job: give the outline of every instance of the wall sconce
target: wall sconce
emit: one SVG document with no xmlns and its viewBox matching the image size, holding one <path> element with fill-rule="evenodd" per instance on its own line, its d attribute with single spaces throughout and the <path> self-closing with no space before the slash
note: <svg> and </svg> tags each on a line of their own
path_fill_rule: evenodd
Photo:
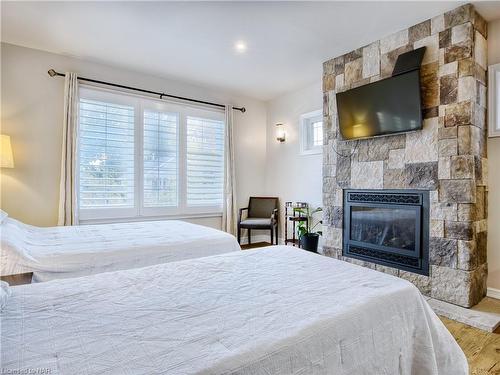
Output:
<svg viewBox="0 0 500 375">
<path fill-rule="evenodd" d="M 280 123 L 276 124 L 276 138 L 280 143 L 285 142 L 286 136 L 286 135 L 283 123 Z"/>
<path fill-rule="evenodd" d="M 1 145 L 0 154 L 0 168 L 14 168 L 14 163 L 12 149 L 10 139 L 11 138 L 7 135 L 0 135 L 0 147 Z"/>
</svg>

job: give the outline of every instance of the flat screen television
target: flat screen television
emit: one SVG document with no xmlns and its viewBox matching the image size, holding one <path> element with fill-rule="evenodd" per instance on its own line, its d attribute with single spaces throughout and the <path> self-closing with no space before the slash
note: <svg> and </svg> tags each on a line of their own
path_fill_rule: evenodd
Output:
<svg viewBox="0 0 500 375">
<path fill-rule="evenodd" d="M 339 93 L 336 96 L 340 132 L 344 139 L 355 139 L 386 135 L 417 130 L 422 128 L 422 117 L 419 69 L 412 71 Z"/>
</svg>

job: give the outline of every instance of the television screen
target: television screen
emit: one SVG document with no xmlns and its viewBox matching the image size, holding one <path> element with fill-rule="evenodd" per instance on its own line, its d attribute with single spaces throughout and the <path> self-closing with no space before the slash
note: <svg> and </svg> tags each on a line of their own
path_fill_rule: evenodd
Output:
<svg viewBox="0 0 500 375">
<path fill-rule="evenodd" d="M 417 130 L 422 128 L 422 120 L 420 86 L 419 70 L 415 70 L 400 75 L 369 84 L 343 92 L 336 95 L 340 131 L 344 139 L 356 139 Z"/>
</svg>

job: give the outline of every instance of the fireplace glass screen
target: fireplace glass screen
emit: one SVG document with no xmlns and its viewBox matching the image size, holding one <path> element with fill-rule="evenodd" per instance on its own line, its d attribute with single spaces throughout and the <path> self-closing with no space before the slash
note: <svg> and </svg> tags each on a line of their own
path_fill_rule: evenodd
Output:
<svg viewBox="0 0 500 375">
<path fill-rule="evenodd" d="M 401 249 L 415 251 L 416 241 L 416 234 L 417 212 L 411 209 L 399 208 L 370 207 L 360 206 L 353 206 L 351 209 L 351 219 L 350 232 L 351 240 L 368 243 L 375 245 Z"/>
</svg>

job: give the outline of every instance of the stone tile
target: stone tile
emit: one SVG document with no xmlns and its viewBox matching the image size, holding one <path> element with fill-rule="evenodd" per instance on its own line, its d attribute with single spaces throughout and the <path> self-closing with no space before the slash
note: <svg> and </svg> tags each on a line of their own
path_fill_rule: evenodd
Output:
<svg viewBox="0 0 500 375">
<path fill-rule="evenodd" d="M 458 63 L 458 71 L 459 77 L 469 76 L 473 76 L 475 72 L 475 62 L 470 58 L 466 59 L 460 60 L 456 63 Z"/>
<path fill-rule="evenodd" d="M 438 163 L 438 178 L 441 179 L 450 179 L 451 177 L 451 161 L 450 157 L 440 157 Z"/>
<path fill-rule="evenodd" d="M 432 202 L 430 209 L 430 218 L 434 220 L 444 220 L 457 221 L 457 204 L 451 203 L 446 203 Z"/>
<path fill-rule="evenodd" d="M 471 203 L 461 203 L 459 204 L 458 205 L 458 221 L 474 221 L 476 217 L 476 205 Z M 476 200 L 477 202 L 477 197 Z"/>
<path fill-rule="evenodd" d="M 475 275 L 476 271 L 466 271 L 438 266 L 432 266 L 432 285 L 431 296 L 437 299 L 446 301 L 464 307 L 470 307 L 476 304 L 482 298 L 477 291 L 482 289 L 478 285 L 478 281 L 484 272 L 483 270 L 478 271 L 481 275 Z"/>
<path fill-rule="evenodd" d="M 439 105 L 439 90 L 438 67 L 438 63 L 433 63 L 421 66 L 421 86 L 422 100 L 423 108 L 431 108 Z"/>
<path fill-rule="evenodd" d="M 482 68 L 486 70 L 487 68 L 487 42 L 483 35 L 481 35 L 477 30 L 475 33 L 475 37 L 474 56 L 475 60 L 479 65 Z"/>
<path fill-rule="evenodd" d="M 343 208 L 341 207 L 334 206 L 331 213 L 331 219 L 332 225 L 336 228 L 342 228 L 343 226 Z"/>
<path fill-rule="evenodd" d="M 380 59 L 381 69 L 380 75 L 385 78 L 391 76 L 397 59 L 399 55 L 408 51 L 412 50 L 412 46 L 408 44 L 387 53 L 381 55 Z"/>
<path fill-rule="evenodd" d="M 439 67 L 439 71 L 438 73 L 439 77 L 453 75 L 456 77 L 458 73 L 458 63 L 459 62 L 455 61 L 450 63 L 442 65 Z"/>
<path fill-rule="evenodd" d="M 473 239 L 474 231 L 473 227 L 472 222 L 446 221 L 445 221 L 445 237 L 454 239 L 465 240 L 469 241 Z"/>
<path fill-rule="evenodd" d="M 429 240 L 429 261 L 431 265 L 443 266 L 447 267 L 456 268 L 457 266 L 457 240 L 435 237 L 431 237 Z"/>
<path fill-rule="evenodd" d="M 409 43 L 409 33 L 408 28 L 381 39 L 380 42 L 380 54 L 384 54 L 406 45 Z"/>
<path fill-rule="evenodd" d="M 471 103 L 469 102 L 463 102 L 447 106 L 445 112 L 445 126 L 449 126 L 466 125 L 471 123 L 472 118 Z"/>
<path fill-rule="evenodd" d="M 346 64 L 353 61 L 363 57 L 362 50 L 362 48 L 358 48 L 358 49 L 351 51 L 348 53 L 344 55 L 345 61 Z"/>
<path fill-rule="evenodd" d="M 420 189 L 436 189 L 438 186 L 438 162 L 427 162 L 425 163 L 414 163 L 405 165 L 406 180 L 406 184 L 409 188 Z"/>
<path fill-rule="evenodd" d="M 457 139 L 442 139 L 438 141 L 438 153 L 439 157 L 448 157 L 452 156 L 457 155 L 458 150 L 457 143 Z"/>
<path fill-rule="evenodd" d="M 458 127 L 449 127 L 447 128 L 445 127 L 438 129 L 438 139 L 452 139 L 457 138 L 457 131 Z"/>
<path fill-rule="evenodd" d="M 464 270 L 472 270 L 476 268 L 478 263 L 476 245 L 476 241 L 458 240 L 458 259 L 457 268 Z"/>
<path fill-rule="evenodd" d="M 399 276 L 399 270 L 395 268 L 385 266 L 377 264 L 375 264 L 375 270 L 394 276 Z"/>
<path fill-rule="evenodd" d="M 457 101 L 458 87 L 458 80 L 456 76 L 452 75 L 442 76 L 440 79 L 440 104 L 442 105 L 454 103 Z"/>
<path fill-rule="evenodd" d="M 437 118 L 433 118 L 424 120 L 422 130 L 418 132 L 411 132 L 406 134 L 406 144 L 404 160 L 407 163 L 413 163 L 437 161 L 438 159 L 438 147 L 437 143 L 438 133 L 438 123 Z"/>
<path fill-rule="evenodd" d="M 475 78 L 471 76 L 463 77 L 458 79 L 458 101 L 461 102 L 470 100 L 473 101 L 476 99 L 476 82 Z"/>
<path fill-rule="evenodd" d="M 362 52 L 363 56 L 363 67 L 362 74 L 363 78 L 367 78 L 376 75 L 380 74 L 380 54 L 379 43 L 375 42 L 364 48 Z"/>
<path fill-rule="evenodd" d="M 464 42 L 471 42 L 473 38 L 473 28 L 471 22 L 466 23 L 455 26 L 451 29 L 451 43 L 454 44 L 458 44 Z"/>
<path fill-rule="evenodd" d="M 444 221 L 442 220 L 430 220 L 430 236 L 433 237 L 444 237 Z"/>
<path fill-rule="evenodd" d="M 431 35 L 427 37 L 417 41 L 413 44 L 415 49 L 426 46 L 425 54 L 423 59 L 422 64 L 427 64 L 438 61 L 439 43 L 439 35 Z"/>
<path fill-rule="evenodd" d="M 354 60 L 345 64 L 345 75 L 344 77 L 346 86 L 347 85 L 349 85 L 362 79 L 362 59 L 360 58 L 355 60 Z"/>
<path fill-rule="evenodd" d="M 337 228 L 330 226 L 323 226 L 323 237 L 324 243 L 333 248 L 338 249 L 342 249 L 342 230 L 341 228 Z"/>
<path fill-rule="evenodd" d="M 399 277 L 400 277 L 410 282 L 416 286 L 420 291 L 422 294 L 426 295 L 430 295 L 431 293 L 431 278 L 427 276 L 417 274 L 410 272 L 400 270 Z"/>
<path fill-rule="evenodd" d="M 480 311 L 482 301 L 477 305 L 470 309 L 462 307 L 432 298 L 428 302 L 431 307 L 436 314 L 465 324 L 488 332 L 494 332 L 499 325 L 500 321 L 500 314 L 492 312 Z M 494 306 L 496 311 L 500 310 L 499 306 Z M 483 301 L 487 299 L 486 297 Z"/>
<path fill-rule="evenodd" d="M 438 38 L 439 36 L 439 48 L 442 49 L 450 46 L 451 44 L 451 29 L 447 29 L 440 32 Z"/>
<path fill-rule="evenodd" d="M 330 60 L 324 62 L 323 65 L 323 73 L 326 74 L 334 74 L 334 59 L 330 59 Z"/>
<path fill-rule="evenodd" d="M 407 188 L 407 180 L 406 176 L 405 169 L 384 169 L 384 174 L 383 189 L 403 189 Z"/>
<path fill-rule="evenodd" d="M 487 91 L 486 86 L 478 81 L 476 81 L 476 103 L 480 106 L 486 108 L 487 106 Z"/>
<path fill-rule="evenodd" d="M 433 190 L 429 192 L 429 199 L 431 203 L 433 202 L 435 202 L 433 203 L 438 202 L 438 192 L 437 190 Z"/>
<path fill-rule="evenodd" d="M 350 184 L 351 166 L 351 162 L 350 157 L 347 157 L 339 156 L 337 160 L 337 175 L 336 182 L 338 187 L 343 188 L 347 188 Z"/>
<path fill-rule="evenodd" d="M 336 75 L 343 74 L 344 72 L 345 64 L 345 60 L 343 54 L 342 56 L 336 57 L 334 60 L 334 72 Z"/>
<path fill-rule="evenodd" d="M 440 15 L 431 19 L 431 34 L 436 34 L 444 30 L 444 15 Z"/>
<path fill-rule="evenodd" d="M 323 77 L 323 92 L 324 92 L 336 89 L 335 88 L 335 76 L 332 74 L 324 74 Z"/>
<path fill-rule="evenodd" d="M 404 168 L 405 162 L 405 149 L 394 149 L 396 150 L 391 150 L 389 151 L 387 167 L 390 169 L 400 169 Z"/>
<path fill-rule="evenodd" d="M 467 4 L 462 6 L 461 6 L 450 11 L 444 14 L 444 22 L 445 28 L 449 28 L 454 26 L 459 25 L 472 20 L 473 12 L 473 8 L 471 4 Z"/>
<path fill-rule="evenodd" d="M 476 204 L 472 207 L 474 207 L 474 211 L 473 220 L 482 220 L 486 218 L 486 209 L 487 205 L 486 198 L 487 194 L 485 188 L 485 186 L 479 186 L 477 187 L 476 188 Z"/>
<path fill-rule="evenodd" d="M 476 243 L 478 260 L 478 265 L 487 263 L 487 232 L 485 231 L 481 231 L 483 232 L 478 233 Z"/>
<path fill-rule="evenodd" d="M 440 180 L 440 187 L 439 194 L 440 202 L 453 203 L 475 203 L 476 193 L 476 188 L 475 184 L 473 180 Z"/>
<path fill-rule="evenodd" d="M 440 108 L 437 106 L 430 108 L 423 108 L 423 116 L 424 120 L 436 117 L 438 117 L 439 113 L 438 109 Z"/>
<path fill-rule="evenodd" d="M 488 30 L 487 23 L 483 17 L 476 11 L 474 11 L 473 14 L 473 24 L 474 28 L 486 38 L 487 38 L 488 34 Z"/>
<path fill-rule="evenodd" d="M 463 42 L 455 45 L 452 45 L 444 49 L 444 63 L 448 63 L 459 60 L 469 58 L 472 56 L 472 48 L 471 43 L 467 42 Z"/>
<path fill-rule="evenodd" d="M 470 126 L 466 125 L 467 126 L 458 126 L 458 154 L 460 155 L 464 155 L 471 154 L 471 135 Z"/>
<path fill-rule="evenodd" d="M 351 169 L 351 184 L 352 188 L 363 189 L 383 189 L 383 161 L 373 161 L 371 162 L 352 162 Z"/>
<path fill-rule="evenodd" d="M 473 156 L 465 155 L 458 156 L 451 156 L 451 164 L 450 168 L 451 172 L 451 179 L 470 179 L 474 178 L 474 166 L 475 164 Z"/>
<path fill-rule="evenodd" d="M 390 149 L 400 149 L 405 147 L 405 134 L 401 134 L 392 136 L 373 138 L 364 140 L 360 140 L 358 144 L 358 161 L 362 162 L 369 161 L 373 161 L 388 160 Z"/>
<path fill-rule="evenodd" d="M 431 32 L 431 20 L 429 19 L 411 27 L 410 27 L 408 32 L 409 38 L 409 43 L 413 43 L 417 41 L 426 37 L 430 36 Z"/>
<path fill-rule="evenodd" d="M 344 73 L 340 74 L 335 76 L 335 85 L 338 93 L 339 92 L 341 91 L 338 91 L 343 89 L 345 85 L 344 80 Z"/>
</svg>

